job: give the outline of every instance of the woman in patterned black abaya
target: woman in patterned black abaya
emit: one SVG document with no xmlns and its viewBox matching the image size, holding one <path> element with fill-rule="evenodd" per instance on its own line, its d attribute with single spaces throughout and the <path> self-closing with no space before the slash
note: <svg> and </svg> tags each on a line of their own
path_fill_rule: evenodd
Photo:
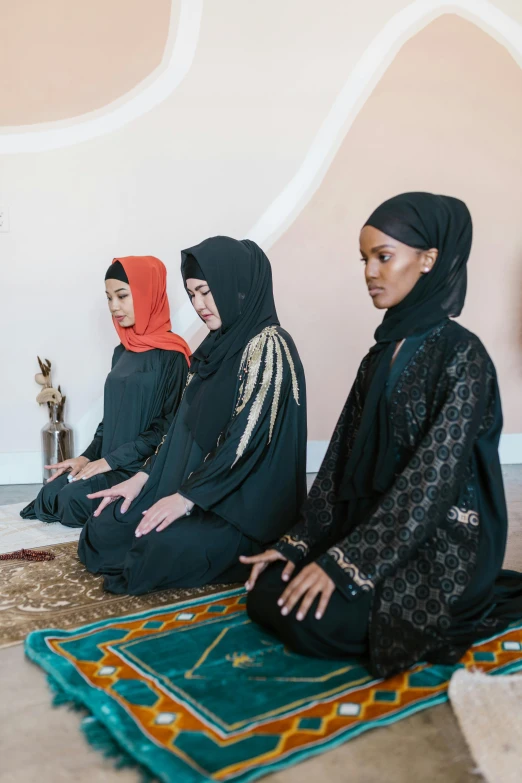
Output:
<svg viewBox="0 0 522 783">
<path fill-rule="evenodd" d="M 410 192 L 386 201 L 370 216 L 360 236 L 367 285 L 375 306 L 387 310 L 374 345 L 362 363 L 319 472 L 296 526 L 269 551 L 242 560 L 250 565 L 248 612 L 252 619 L 274 631 L 295 651 L 318 657 L 368 656 L 373 674 L 386 677 L 419 661 L 455 663 L 473 642 L 502 629 L 522 614 L 522 575 L 502 570 L 507 531 L 507 514 L 498 451 L 502 422 L 501 404 L 494 366 L 479 338 L 449 318 L 460 315 L 465 299 L 467 262 L 471 248 L 472 222 L 466 205 L 455 198 Z"/>
<path fill-rule="evenodd" d="M 96 508 L 96 503 L 87 498 L 87 494 L 118 484 L 135 474 L 147 458 L 153 454 L 172 421 L 181 399 L 187 376 L 190 348 L 182 338 L 171 332 L 170 312 L 166 288 L 166 270 L 164 264 L 154 256 L 115 258 L 105 275 L 105 288 L 113 323 L 121 342 L 114 351 L 111 370 L 105 382 L 103 420 L 99 425 L 91 443 L 81 456 L 48 466 L 55 471 L 33 502 L 22 510 L 21 517 L 49 522 L 59 522 L 70 527 L 81 527 Z"/>
<path fill-rule="evenodd" d="M 193 355 L 187 385 L 179 411 L 156 457 L 130 481 L 91 496 L 102 499 L 100 507 L 88 521 L 80 539 L 79 556 L 90 572 L 105 574 L 104 586 L 110 592 L 138 594 L 160 588 L 200 586 L 214 581 L 231 582 L 246 578 L 249 568 L 239 563 L 238 556 L 256 553 L 287 531 L 305 498 L 306 418 L 304 375 L 299 356 L 290 335 L 279 326 L 273 297 L 271 270 L 267 257 L 255 243 L 216 236 L 182 253 L 182 273 L 192 304 L 211 332 Z"/>
</svg>

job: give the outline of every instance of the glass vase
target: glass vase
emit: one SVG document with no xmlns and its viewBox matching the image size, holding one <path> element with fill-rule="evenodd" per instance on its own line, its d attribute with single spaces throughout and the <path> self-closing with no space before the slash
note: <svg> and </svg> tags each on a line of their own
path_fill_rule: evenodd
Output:
<svg viewBox="0 0 522 783">
<path fill-rule="evenodd" d="M 54 464 L 73 457 L 74 453 L 73 436 L 72 429 L 65 424 L 63 420 L 63 409 L 60 411 L 60 406 L 53 404 L 49 404 L 49 421 L 41 430 L 42 444 L 43 470 L 43 483 L 45 484 L 52 475 L 52 471 L 46 469 L 44 465 Z"/>
</svg>

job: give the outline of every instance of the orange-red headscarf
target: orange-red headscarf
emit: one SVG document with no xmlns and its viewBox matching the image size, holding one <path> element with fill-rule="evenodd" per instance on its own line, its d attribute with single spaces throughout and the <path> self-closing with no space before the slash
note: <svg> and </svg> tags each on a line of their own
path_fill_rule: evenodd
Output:
<svg viewBox="0 0 522 783">
<path fill-rule="evenodd" d="M 120 261 L 128 278 L 133 298 L 135 323 L 132 327 L 122 327 L 113 319 L 114 325 L 122 343 L 127 350 L 135 352 L 144 352 L 157 348 L 177 351 L 183 353 L 188 363 L 191 353 L 189 346 L 182 337 L 171 332 L 170 309 L 166 289 L 166 268 L 160 260 L 151 256 L 113 258 L 113 262 Z"/>
</svg>

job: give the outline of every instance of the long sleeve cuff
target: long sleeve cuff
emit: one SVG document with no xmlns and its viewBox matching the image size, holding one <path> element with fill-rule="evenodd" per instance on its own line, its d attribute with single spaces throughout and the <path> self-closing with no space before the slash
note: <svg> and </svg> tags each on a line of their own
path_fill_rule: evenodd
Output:
<svg viewBox="0 0 522 783">
<path fill-rule="evenodd" d="M 284 540 L 279 540 L 272 548 L 279 552 L 292 563 L 297 564 L 304 559 L 305 555 L 300 549 Z"/>
<path fill-rule="evenodd" d="M 344 596 L 349 601 L 355 601 L 365 590 L 355 582 L 349 573 L 339 566 L 334 558 L 326 553 L 317 558 L 316 562 L 334 582 L 337 588 Z"/>
</svg>

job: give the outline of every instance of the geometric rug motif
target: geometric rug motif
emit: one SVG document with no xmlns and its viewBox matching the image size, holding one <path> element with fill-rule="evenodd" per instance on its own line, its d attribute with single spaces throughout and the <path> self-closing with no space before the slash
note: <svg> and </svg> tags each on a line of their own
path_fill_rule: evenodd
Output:
<svg viewBox="0 0 522 783">
<path fill-rule="evenodd" d="M 96 728 L 94 743 L 101 747 L 112 741 L 127 759 L 132 759 L 158 780 L 194 783 L 205 781 L 248 781 L 290 765 L 346 741 L 370 729 L 389 724 L 447 699 L 448 682 L 457 668 L 477 668 L 493 675 L 522 669 L 522 623 L 470 649 L 456 666 L 418 665 L 387 680 L 375 680 L 358 660 L 327 661 L 308 658 L 291 653 L 273 636 L 250 622 L 245 611 L 246 595 L 241 588 L 206 597 L 194 599 L 173 607 L 98 623 L 70 632 L 51 630 L 34 632 L 26 641 L 26 654 L 48 673 L 61 700 L 83 706 L 90 713 L 85 723 Z"/>
<path fill-rule="evenodd" d="M 77 542 L 43 547 L 55 555 L 55 560 L 41 562 L 17 560 L 0 561 L 0 648 L 22 642 L 31 631 L 50 627 L 70 629 L 89 623 L 155 608 L 168 606 L 191 597 L 206 595 L 223 589 L 223 585 L 189 589 L 170 589 L 139 596 L 116 595 L 103 591 L 103 578 L 91 575 L 79 561 L 77 555 Z M 47 528 L 64 526 L 57 524 L 46 524 Z"/>
</svg>

